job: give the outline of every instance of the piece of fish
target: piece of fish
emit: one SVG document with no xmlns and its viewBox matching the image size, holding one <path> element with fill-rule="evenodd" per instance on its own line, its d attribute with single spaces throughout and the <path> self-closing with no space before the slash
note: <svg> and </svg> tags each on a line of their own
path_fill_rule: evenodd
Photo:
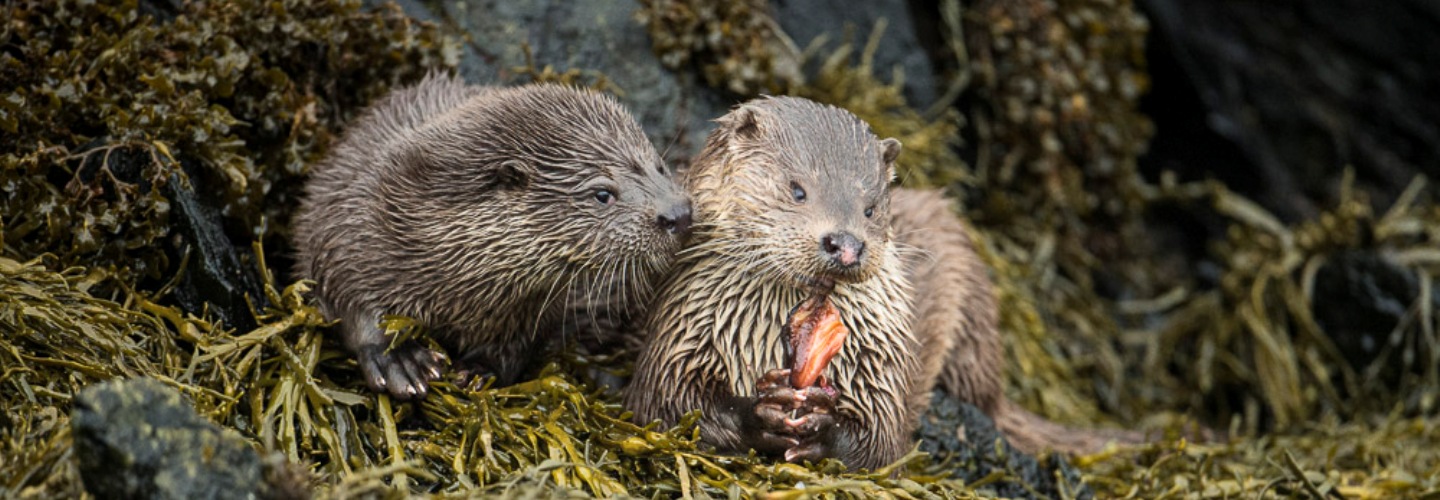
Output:
<svg viewBox="0 0 1440 500">
<path fill-rule="evenodd" d="M 790 384 L 797 389 L 803 389 L 814 385 L 832 358 L 837 355 L 849 333 L 841 320 L 840 313 L 825 295 L 814 295 L 792 310 L 784 327 L 787 340 L 786 353 L 791 369 Z"/>
</svg>

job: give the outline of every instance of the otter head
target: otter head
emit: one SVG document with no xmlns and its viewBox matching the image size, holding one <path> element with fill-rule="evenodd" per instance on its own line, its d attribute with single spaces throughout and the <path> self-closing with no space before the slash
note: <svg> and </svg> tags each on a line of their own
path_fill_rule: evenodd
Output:
<svg viewBox="0 0 1440 500">
<path fill-rule="evenodd" d="M 622 278 L 637 290 L 648 290 L 649 282 L 669 265 L 691 226 L 690 199 L 675 181 L 631 114 L 612 98 L 592 91 L 550 84 L 486 90 L 417 131 L 418 138 L 402 153 L 408 157 L 396 163 L 407 166 L 390 179 L 395 202 L 414 205 L 398 212 L 416 219 L 401 229 L 426 253 L 452 259 L 446 272 L 476 271 L 476 279 L 496 279 L 493 269 L 515 269 L 515 281 L 539 276 L 559 283 L 538 282 L 538 287 L 569 286 L 602 278 Z"/>
<path fill-rule="evenodd" d="M 719 128 L 712 133 L 689 178 L 700 220 L 706 221 L 707 248 L 730 252 L 757 264 L 764 272 L 797 286 L 827 288 L 837 282 L 860 282 L 874 275 L 891 253 L 888 188 L 901 147 L 898 139 L 877 139 L 868 125 L 847 111 L 798 98 L 778 97 L 750 101 L 718 120 Z"/>
</svg>

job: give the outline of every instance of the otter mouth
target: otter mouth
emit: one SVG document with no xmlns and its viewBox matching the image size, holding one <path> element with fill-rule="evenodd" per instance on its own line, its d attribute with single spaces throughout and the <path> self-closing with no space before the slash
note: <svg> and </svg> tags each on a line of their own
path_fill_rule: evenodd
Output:
<svg viewBox="0 0 1440 500">
<path fill-rule="evenodd" d="M 832 276 L 818 275 L 820 276 L 800 276 L 799 279 L 801 286 L 817 296 L 824 296 L 828 295 L 833 291 L 836 284 L 836 278 Z"/>
</svg>

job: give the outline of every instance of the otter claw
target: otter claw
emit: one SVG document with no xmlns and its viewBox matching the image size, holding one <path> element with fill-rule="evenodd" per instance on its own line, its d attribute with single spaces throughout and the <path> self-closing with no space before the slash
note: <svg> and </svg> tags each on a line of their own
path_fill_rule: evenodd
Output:
<svg viewBox="0 0 1440 500">
<path fill-rule="evenodd" d="M 373 346 L 361 349 L 357 356 L 363 376 L 370 388 L 378 392 L 386 392 L 397 399 L 404 400 L 423 398 L 428 392 L 428 383 L 440 376 L 440 365 L 445 357 L 426 348 L 413 345 L 406 345 L 387 351 L 384 346 Z"/>
<path fill-rule="evenodd" d="M 827 455 L 825 447 L 817 441 L 811 441 L 806 443 L 791 447 L 785 451 L 784 457 L 787 462 L 796 463 L 804 461 L 808 461 L 815 462 Z"/>
</svg>

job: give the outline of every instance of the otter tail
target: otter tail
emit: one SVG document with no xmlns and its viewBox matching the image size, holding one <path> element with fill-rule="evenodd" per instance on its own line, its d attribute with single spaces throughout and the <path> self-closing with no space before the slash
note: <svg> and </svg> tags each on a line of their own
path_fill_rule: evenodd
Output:
<svg viewBox="0 0 1440 500">
<path fill-rule="evenodd" d="M 993 416 L 996 425 L 1008 439 L 1011 445 L 1022 451 L 1033 454 L 1047 449 L 1069 455 L 1098 453 L 1109 443 L 1128 445 L 1147 443 L 1147 436 L 1144 432 L 1120 429 L 1087 429 L 1071 427 L 1053 422 L 1031 412 L 1009 400 L 1000 402 Z"/>
</svg>

